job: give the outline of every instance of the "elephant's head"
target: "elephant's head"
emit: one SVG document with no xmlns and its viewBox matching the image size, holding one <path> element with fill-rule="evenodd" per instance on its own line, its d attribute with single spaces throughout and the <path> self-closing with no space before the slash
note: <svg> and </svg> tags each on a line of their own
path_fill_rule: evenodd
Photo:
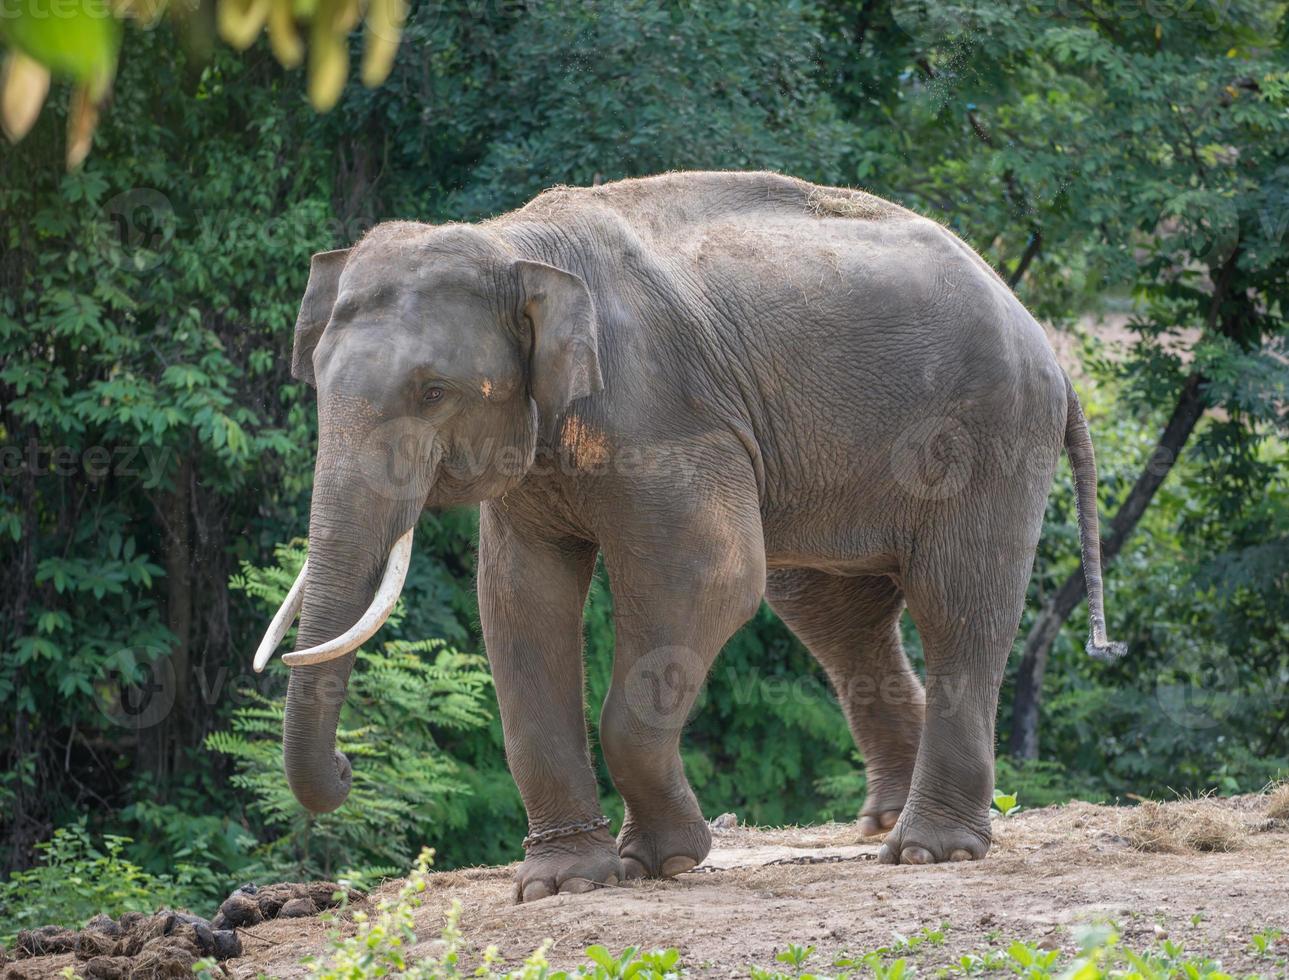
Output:
<svg viewBox="0 0 1289 980">
<path fill-rule="evenodd" d="M 543 263 L 519 258 L 504 242 L 483 228 L 396 223 L 379 226 L 354 248 L 315 254 L 295 331 L 292 372 L 317 389 L 319 437 L 310 519 L 308 560 L 255 656 L 261 670 L 299 612 L 297 651 L 283 658 L 291 667 L 284 730 L 284 756 L 287 778 L 298 801 L 313 812 L 329 812 L 344 802 L 350 787 L 350 763 L 334 748 L 337 722 L 356 648 L 378 630 L 398 599 L 410 557 L 412 530 L 423 507 L 474 502 L 496 496 L 517 483 L 532 462 L 539 439 L 551 440 L 567 403 L 600 389 L 594 306 L 586 285 L 579 276 Z"/>
</svg>

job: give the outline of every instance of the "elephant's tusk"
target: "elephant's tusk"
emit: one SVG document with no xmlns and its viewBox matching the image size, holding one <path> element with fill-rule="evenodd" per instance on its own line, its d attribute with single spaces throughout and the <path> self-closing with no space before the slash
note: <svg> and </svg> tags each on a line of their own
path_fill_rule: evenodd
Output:
<svg viewBox="0 0 1289 980">
<path fill-rule="evenodd" d="M 303 589 L 307 578 L 308 562 L 306 559 L 296 579 L 279 609 L 273 618 L 254 656 L 253 665 L 255 672 L 262 672 L 277 647 L 296 618 L 301 608 L 303 597 Z"/>
<path fill-rule="evenodd" d="M 370 605 L 361 618 L 345 633 L 327 642 L 308 649 L 283 655 L 283 661 L 291 667 L 316 664 L 336 659 L 352 652 L 379 630 L 391 613 L 400 595 L 409 568 L 414 528 L 407 531 L 392 547 L 381 583 Z"/>
</svg>

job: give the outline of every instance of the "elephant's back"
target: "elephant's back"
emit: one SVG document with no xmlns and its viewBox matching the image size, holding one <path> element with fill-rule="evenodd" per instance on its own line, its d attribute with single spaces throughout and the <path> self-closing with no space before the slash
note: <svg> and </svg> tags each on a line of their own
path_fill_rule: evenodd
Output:
<svg viewBox="0 0 1289 980">
<path fill-rule="evenodd" d="M 704 238 L 714 229 L 735 222 L 752 224 L 795 219 L 874 221 L 917 216 L 900 206 L 864 191 L 822 186 L 773 172 L 689 171 L 628 179 L 592 187 L 558 186 L 543 192 L 522 208 L 501 219 L 558 221 L 591 209 L 618 215 L 640 238 L 669 249 L 679 242 Z M 809 225 L 804 221 L 800 230 L 807 233 Z"/>
</svg>

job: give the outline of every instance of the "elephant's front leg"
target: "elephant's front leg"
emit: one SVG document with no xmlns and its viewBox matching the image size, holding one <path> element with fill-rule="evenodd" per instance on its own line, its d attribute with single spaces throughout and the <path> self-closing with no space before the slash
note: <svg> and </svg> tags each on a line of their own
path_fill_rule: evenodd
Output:
<svg viewBox="0 0 1289 980">
<path fill-rule="evenodd" d="M 516 898 L 526 902 L 561 892 L 580 892 L 620 880 L 622 872 L 615 842 L 602 816 L 587 744 L 581 640 L 583 608 L 594 567 L 596 548 L 583 542 L 551 539 L 518 530 L 495 503 L 481 507 L 479 587 L 480 617 L 502 717 L 507 761 L 522 796 L 530 823 L 525 860 L 517 871 Z"/>
<path fill-rule="evenodd" d="M 690 500 L 622 530 L 617 540 L 603 543 L 614 599 L 616 646 L 613 680 L 601 714 L 601 745 L 613 780 L 627 807 L 617 845 L 626 877 L 670 877 L 692 868 L 707 856 L 711 835 L 683 769 L 679 753 L 680 734 L 711 664 L 728 638 L 755 613 L 765 589 L 765 562 L 759 512 L 754 489 L 735 491 L 725 486 L 716 492 L 720 499 Z"/>
</svg>

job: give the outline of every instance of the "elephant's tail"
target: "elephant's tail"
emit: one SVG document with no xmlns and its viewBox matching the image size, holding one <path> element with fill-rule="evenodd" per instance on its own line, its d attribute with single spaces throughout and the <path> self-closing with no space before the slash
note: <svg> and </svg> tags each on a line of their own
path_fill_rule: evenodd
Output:
<svg viewBox="0 0 1289 980">
<path fill-rule="evenodd" d="M 1097 474 L 1092 442 L 1079 400 L 1067 375 L 1065 379 L 1068 403 L 1065 447 L 1073 474 L 1081 548 L 1081 558 L 1086 587 L 1090 626 L 1086 651 L 1093 658 L 1112 662 L 1127 652 L 1125 644 L 1108 640 L 1106 635 L 1099 526 L 1097 507 Z"/>
</svg>

